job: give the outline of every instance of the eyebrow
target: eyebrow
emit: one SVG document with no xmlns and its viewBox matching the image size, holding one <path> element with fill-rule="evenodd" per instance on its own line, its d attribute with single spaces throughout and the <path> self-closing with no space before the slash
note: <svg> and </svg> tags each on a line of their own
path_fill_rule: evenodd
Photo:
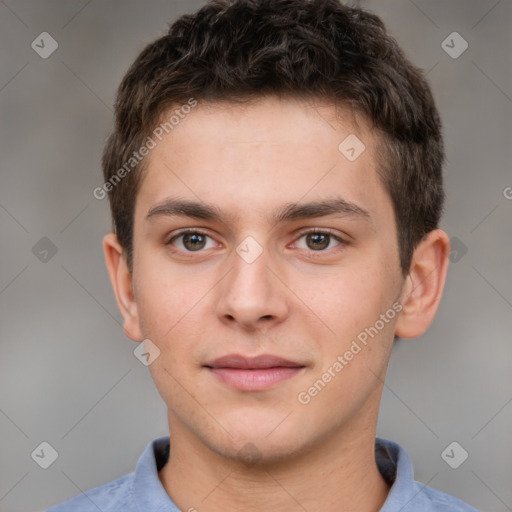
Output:
<svg viewBox="0 0 512 512">
<path fill-rule="evenodd" d="M 313 218 L 331 215 L 339 215 L 360 218 L 369 220 L 371 217 L 368 211 L 353 203 L 340 198 L 333 198 L 319 201 L 304 203 L 287 203 L 273 213 L 270 220 L 277 224 L 287 221 L 309 218 Z M 223 223 L 232 220 L 234 216 L 225 214 L 219 208 L 214 205 L 202 202 L 170 198 L 152 207 L 146 215 L 146 220 L 161 216 L 182 216 L 211 221 L 217 221 Z"/>
</svg>

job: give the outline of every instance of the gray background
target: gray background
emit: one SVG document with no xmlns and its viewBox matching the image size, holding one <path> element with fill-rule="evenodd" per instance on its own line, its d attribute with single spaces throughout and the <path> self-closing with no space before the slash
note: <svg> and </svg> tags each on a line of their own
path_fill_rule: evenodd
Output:
<svg viewBox="0 0 512 512">
<path fill-rule="evenodd" d="M 168 432 L 165 411 L 147 370 L 132 354 L 136 344 L 124 336 L 103 260 L 100 240 L 110 226 L 107 202 L 94 199 L 91 191 L 101 184 L 100 154 L 111 123 L 115 89 L 130 63 L 146 44 L 162 34 L 174 17 L 203 5 L 198 1 L 0 1 L 1 186 L 0 191 L 1 262 L 0 271 L 0 508 L 1 512 L 37 511 L 131 471 L 147 442 Z M 391 360 L 378 431 L 379 436 L 398 441 L 411 455 L 418 480 L 458 496 L 484 511 L 512 511 L 512 379 L 512 313 L 512 199 L 511 147 L 512 121 L 512 1 L 385 1 L 360 2 L 382 16 L 411 59 L 428 73 L 443 119 L 448 159 L 446 167 L 447 212 L 442 224 L 460 249 L 451 266 L 441 309 L 430 331 L 420 339 L 399 341 Z M 30 44 L 43 30 L 49 32 L 60 46 L 48 59 L 41 59 Z M 58 451 L 58 459 L 45 471 L 35 463 L 30 454 L 44 440 Z M 454 440 L 470 454 L 457 470 L 449 467 L 440 454 Z M 470 44 L 467 50 L 455 60 L 440 45 L 455 30 Z M 36 244 L 43 237 L 49 238 L 58 252 L 45 256 Z"/>
</svg>

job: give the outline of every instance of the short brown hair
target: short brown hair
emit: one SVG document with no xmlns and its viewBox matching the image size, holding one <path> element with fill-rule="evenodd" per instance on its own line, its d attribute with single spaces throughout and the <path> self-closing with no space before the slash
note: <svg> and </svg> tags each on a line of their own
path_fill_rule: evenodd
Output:
<svg viewBox="0 0 512 512">
<path fill-rule="evenodd" d="M 379 173 L 393 203 L 398 234 L 401 268 L 404 275 L 408 272 L 414 247 L 427 233 L 438 226 L 443 206 L 442 167 L 444 156 L 440 119 L 428 84 L 422 72 L 410 63 L 377 16 L 359 8 L 348 7 L 335 0 L 212 0 L 194 14 L 184 15 L 172 24 L 167 34 L 147 46 L 135 60 L 120 84 L 115 105 L 115 126 L 105 146 L 102 163 L 105 181 L 114 185 L 108 189 L 114 229 L 126 254 L 128 265 L 132 269 L 134 206 L 143 166 L 135 162 L 133 172 L 124 172 L 122 181 L 119 172 L 162 120 L 162 116 L 170 107 L 197 100 L 236 101 L 274 94 L 282 96 L 318 98 L 349 106 L 366 118 L 380 135 L 381 158 Z"/>
</svg>

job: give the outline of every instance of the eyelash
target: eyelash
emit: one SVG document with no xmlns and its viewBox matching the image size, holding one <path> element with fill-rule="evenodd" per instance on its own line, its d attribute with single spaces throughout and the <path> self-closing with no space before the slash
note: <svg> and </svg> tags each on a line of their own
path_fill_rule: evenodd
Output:
<svg viewBox="0 0 512 512">
<path fill-rule="evenodd" d="M 333 230 L 326 228 L 322 229 L 314 228 L 309 228 L 298 233 L 298 237 L 297 240 L 309 234 L 318 234 L 327 235 L 337 241 L 338 245 L 329 249 L 326 249 L 315 251 L 311 249 L 307 249 L 312 255 L 316 256 L 320 256 L 324 253 L 329 253 L 336 252 L 343 249 L 348 243 L 345 239 L 336 234 Z"/>
<path fill-rule="evenodd" d="M 327 228 L 320 229 L 316 228 L 310 228 L 299 232 L 296 241 L 309 234 L 318 234 L 327 235 L 335 239 L 338 243 L 338 245 L 332 248 L 315 251 L 311 249 L 305 249 L 315 256 L 319 256 L 323 253 L 331 252 L 342 249 L 347 245 L 347 241 L 342 238 L 331 230 Z M 187 234 L 198 234 L 213 239 L 208 233 L 195 228 L 188 228 L 180 231 L 170 238 L 168 242 L 164 245 L 172 246 L 174 241 Z M 174 251 L 189 254 L 200 253 L 205 251 L 201 249 L 197 251 L 183 251 L 179 249 L 173 248 Z"/>
</svg>

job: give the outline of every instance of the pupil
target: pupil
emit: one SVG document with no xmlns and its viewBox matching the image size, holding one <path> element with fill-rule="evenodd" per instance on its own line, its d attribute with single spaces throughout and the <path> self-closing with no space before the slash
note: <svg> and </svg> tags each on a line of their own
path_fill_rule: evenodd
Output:
<svg viewBox="0 0 512 512">
<path fill-rule="evenodd" d="M 183 240 L 185 247 L 193 251 L 198 250 L 204 247 L 205 244 L 205 240 L 202 234 L 194 233 L 192 234 L 185 234 Z"/>
<path fill-rule="evenodd" d="M 309 247 L 315 249 L 322 249 L 326 248 L 329 244 L 329 235 L 323 234 L 308 234 L 307 237 L 308 245 L 310 241 L 315 246 L 317 247 Z"/>
</svg>

